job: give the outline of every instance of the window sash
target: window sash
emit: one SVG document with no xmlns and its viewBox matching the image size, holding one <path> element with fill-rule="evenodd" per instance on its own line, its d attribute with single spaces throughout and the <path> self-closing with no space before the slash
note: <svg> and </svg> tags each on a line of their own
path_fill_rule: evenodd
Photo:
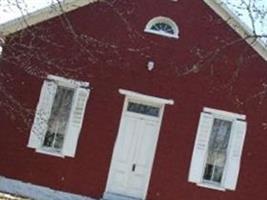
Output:
<svg viewBox="0 0 267 200">
<path fill-rule="evenodd" d="M 204 167 L 204 172 L 202 178 L 203 178 L 203 182 L 207 182 L 217 184 L 221 184 L 222 182 L 228 156 L 228 153 L 227 155 L 230 139 L 232 126 L 232 122 L 230 121 L 217 118 L 216 117 L 213 121 L 212 129 L 210 134 L 208 147 L 207 152 L 207 158 Z"/>
<path fill-rule="evenodd" d="M 162 32 L 173 35 L 174 34 L 174 30 L 171 25 L 168 24 L 163 22 L 159 22 L 157 23 L 156 23 L 151 26 L 151 30 L 158 31 L 158 32 Z"/>
<path fill-rule="evenodd" d="M 54 101 L 52 107 L 51 113 L 48 122 L 48 128 L 46 132 L 43 140 L 42 147 L 47 150 L 51 150 L 60 153 L 63 147 L 65 136 L 67 129 L 67 123 L 68 125 L 71 110 L 74 93 L 74 89 L 60 86 L 58 86 Z"/>
</svg>

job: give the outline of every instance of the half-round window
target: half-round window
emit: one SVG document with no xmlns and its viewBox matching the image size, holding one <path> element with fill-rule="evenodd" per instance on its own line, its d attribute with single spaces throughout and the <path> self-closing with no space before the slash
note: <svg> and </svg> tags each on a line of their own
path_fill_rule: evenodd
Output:
<svg viewBox="0 0 267 200">
<path fill-rule="evenodd" d="M 177 38 L 179 38 L 179 31 L 177 26 L 175 22 L 169 18 L 160 16 L 158 17 L 156 17 L 150 20 L 147 24 L 144 31 L 150 33 L 151 33 L 168 37 Z"/>
</svg>

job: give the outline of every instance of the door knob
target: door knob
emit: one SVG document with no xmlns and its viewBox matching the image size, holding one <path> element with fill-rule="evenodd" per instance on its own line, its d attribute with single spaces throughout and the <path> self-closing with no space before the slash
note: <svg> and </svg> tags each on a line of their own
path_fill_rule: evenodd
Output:
<svg viewBox="0 0 267 200">
<path fill-rule="evenodd" d="M 134 173 L 136 166 L 136 164 L 133 164 L 132 166 L 132 170 Z"/>
</svg>

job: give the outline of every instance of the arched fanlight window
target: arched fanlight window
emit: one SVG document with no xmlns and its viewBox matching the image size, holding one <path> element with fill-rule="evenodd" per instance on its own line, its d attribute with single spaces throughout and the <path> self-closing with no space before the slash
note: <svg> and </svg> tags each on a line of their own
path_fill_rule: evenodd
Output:
<svg viewBox="0 0 267 200">
<path fill-rule="evenodd" d="M 179 38 L 179 31 L 177 26 L 175 22 L 169 18 L 160 16 L 158 17 L 156 17 L 150 20 L 147 24 L 144 31 L 150 33 L 151 33 L 168 37 L 177 38 Z"/>
</svg>

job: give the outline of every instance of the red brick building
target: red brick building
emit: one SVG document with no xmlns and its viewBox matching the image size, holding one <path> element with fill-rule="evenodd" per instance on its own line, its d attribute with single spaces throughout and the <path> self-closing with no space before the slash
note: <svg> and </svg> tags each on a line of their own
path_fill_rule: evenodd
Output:
<svg viewBox="0 0 267 200">
<path fill-rule="evenodd" d="M 60 15 L 58 10 L 38 12 L 27 19 L 31 27 L 15 22 L 9 23 L 2 27 L 7 36 L 1 62 L 1 92 L 0 117 L 1 121 L 0 160 L 0 191 L 41 199 L 80 199 L 131 200 L 135 199 L 160 200 L 216 200 L 266 200 L 267 173 L 266 144 L 267 103 L 265 98 L 267 81 L 266 52 L 259 40 L 251 44 L 251 38 L 245 39 L 247 32 L 231 14 L 227 12 L 223 6 L 212 1 L 197 1 L 187 0 L 175 1 L 151 0 L 137 1 L 100 1 L 92 2 L 79 0 L 74 7 L 64 3 L 61 8 L 71 12 Z M 228 24 L 223 20 L 229 17 Z"/>
</svg>

